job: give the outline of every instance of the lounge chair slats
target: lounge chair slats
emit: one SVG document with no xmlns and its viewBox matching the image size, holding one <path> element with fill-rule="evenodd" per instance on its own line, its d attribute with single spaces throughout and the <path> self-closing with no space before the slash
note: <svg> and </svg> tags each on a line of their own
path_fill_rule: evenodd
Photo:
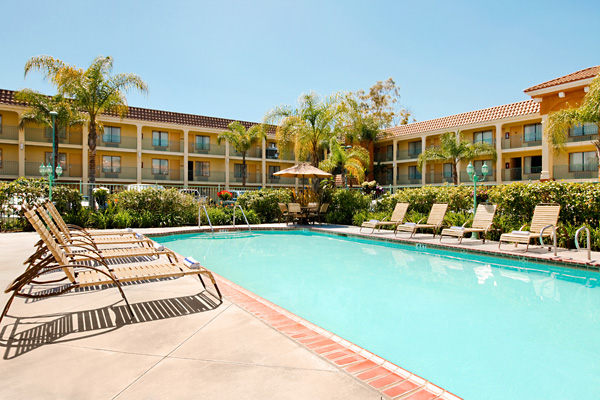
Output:
<svg viewBox="0 0 600 400">
<path fill-rule="evenodd" d="M 371 228 L 373 233 L 375 229 L 380 230 L 381 226 L 394 226 L 394 230 L 398 225 L 402 223 L 404 219 L 409 206 L 409 203 L 397 203 L 392 214 L 389 221 L 367 221 L 362 224 L 360 231 L 364 228 Z"/>
<path fill-rule="evenodd" d="M 433 205 L 428 218 L 425 224 L 408 224 L 398 225 L 395 232 L 409 232 L 411 233 L 410 237 L 412 238 L 416 232 L 420 229 L 426 229 L 428 228 L 433 229 L 433 237 L 435 237 L 437 230 L 442 226 L 444 222 L 444 218 L 448 208 L 448 203 L 437 203 Z"/>
<path fill-rule="evenodd" d="M 479 204 L 476 211 L 474 219 L 470 228 L 464 226 L 459 228 L 454 227 L 443 229 L 440 235 L 440 243 L 444 235 L 445 236 L 453 236 L 458 238 L 461 244 L 463 238 L 466 233 L 483 233 L 483 243 L 485 243 L 488 230 L 491 228 L 496 210 L 496 205 L 486 204 Z"/>
<path fill-rule="evenodd" d="M 519 232 L 524 232 L 522 233 L 506 233 L 501 235 L 498 247 L 499 249 L 503 242 L 515 243 L 515 247 L 519 244 L 526 244 L 526 252 L 528 249 L 531 239 L 539 238 L 542 230 L 549 225 L 555 227 L 557 226 L 560 210 L 560 205 L 539 204 L 535 207 L 530 227 L 528 231 L 523 230 L 523 226 Z M 552 237 L 554 233 L 552 229 L 546 229 L 543 233 L 543 237 Z"/>
</svg>

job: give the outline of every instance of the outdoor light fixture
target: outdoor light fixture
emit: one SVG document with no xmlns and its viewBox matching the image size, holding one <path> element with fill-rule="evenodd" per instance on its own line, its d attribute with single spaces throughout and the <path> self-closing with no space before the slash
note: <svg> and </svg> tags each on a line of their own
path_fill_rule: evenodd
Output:
<svg viewBox="0 0 600 400">
<path fill-rule="evenodd" d="M 473 213 L 475 214 L 477 206 L 476 187 L 478 180 L 479 182 L 479 178 L 475 173 L 475 169 L 471 162 L 470 161 L 467 167 L 467 172 L 471 181 L 473 181 L 474 185 L 474 190 L 473 194 L 474 200 L 474 204 Z M 481 172 L 483 177 L 480 181 L 484 181 L 489 172 L 486 162 L 485 161 L 481 168 Z"/>
</svg>

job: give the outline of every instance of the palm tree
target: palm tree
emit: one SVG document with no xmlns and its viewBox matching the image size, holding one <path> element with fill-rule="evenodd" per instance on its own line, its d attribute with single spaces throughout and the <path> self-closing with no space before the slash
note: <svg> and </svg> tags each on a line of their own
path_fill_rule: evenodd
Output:
<svg viewBox="0 0 600 400">
<path fill-rule="evenodd" d="M 454 186 L 458 184 L 458 180 L 457 163 L 463 160 L 468 161 L 478 157 L 491 156 L 495 162 L 497 158 L 497 154 L 495 148 L 487 143 L 483 142 L 473 143 L 463 139 L 463 134 L 459 131 L 456 135 L 452 132 L 447 132 L 441 135 L 441 146 L 428 148 L 418 156 L 418 169 L 422 172 L 423 163 L 427 161 L 447 162 L 452 163 L 452 173 Z"/>
<path fill-rule="evenodd" d="M 103 125 L 97 118 L 103 114 L 116 114 L 123 118 L 128 110 L 125 93 L 132 89 L 136 89 L 143 94 L 148 92 L 147 84 L 137 75 L 123 73 L 112 75 L 113 61 L 112 57 L 98 56 L 86 70 L 77 68 L 51 56 L 42 55 L 30 58 L 25 65 L 25 77 L 31 70 L 39 70 L 44 74 L 44 78 L 50 80 L 56 87 L 59 94 L 71 99 L 76 107 L 88 114 L 88 141 L 89 163 L 89 197 L 93 198 L 93 188 L 96 176 L 96 146 L 98 135 L 102 133 Z M 95 204 L 91 200 L 89 204 Z"/>
<path fill-rule="evenodd" d="M 262 124 L 256 124 L 247 129 L 239 121 L 233 121 L 228 126 L 229 130 L 222 133 L 216 138 L 219 145 L 225 140 L 227 140 L 234 147 L 236 151 L 242 154 L 242 183 L 245 188 L 246 185 L 246 180 L 247 176 L 246 169 L 246 154 L 251 148 L 261 143 L 262 139 L 266 137 L 265 126 Z"/>
<path fill-rule="evenodd" d="M 69 127 L 82 125 L 87 121 L 86 116 L 73 107 L 73 103 L 67 100 L 60 94 L 50 97 L 30 89 L 25 89 L 16 92 L 14 96 L 17 101 L 27 103 L 30 108 L 23 113 L 20 120 L 19 126 L 23 128 L 25 124 L 30 123 L 52 128 L 52 118 L 49 112 L 54 111 L 58 113 L 55 119 L 56 128 L 54 134 L 55 152 L 58 156 L 59 146 L 59 131 L 64 128 L 65 130 Z M 55 171 L 58 164 L 58 157 L 54 158 L 52 170 Z"/>
<path fill-rule="evenodd" d="M 340 111 L 338 107 L 339 99 L 336 95 L 323 99 L 317 94 L 313 92 L 299 96 L 298 108 L 294 109 L 288 106 L 282 106 L 276 107 L 268 112 L 265 117 L 265 124 L 277 124 L 276 135 L 278 146 L 284 151 L 293 150 L 300 160 L 304 160 L 308 155 L 312 166 L 317 167 L 322 159 L 324 151 L 339 132 L 336 128 Z"/>
<path fill-rule="evenodd" d="M 319 164 L 319 168 L 324 170 L 330 172 L 339 167 L 341 168 L 342 180 L 345 187 L 347 187 L 347 175 L 349 174 L 357 178 L 361 184 L 365 176 L 365 165 L 368 165 L 370 159 L 368 151 L 364 148 L 360 146 L 354 146 L 346 149 L 341 146 L 337 141 L 333 141 L 331 145 L 330 153 L 327 159 L 323 161 Z"/>
<path fill-rule="evenodd" d="M 595 123 L 600 131 L 600 75 L 597 75 L 591 83 L 589 91 L 584 97 L 580 108 L 569 108 L 552 113 L 549 115 L 547 127 L 545 133 L 551 146 L 556 153 L 563 151 L 568 140 L 568 132 L 571 127 L 587 123 Z M 600 161 L 600 140 L 596 140 L 592 142 L 596 148 L 598 158 Z M 600 162 L 598 168 L 598 175 L 600 180 Z"/>
</svg>

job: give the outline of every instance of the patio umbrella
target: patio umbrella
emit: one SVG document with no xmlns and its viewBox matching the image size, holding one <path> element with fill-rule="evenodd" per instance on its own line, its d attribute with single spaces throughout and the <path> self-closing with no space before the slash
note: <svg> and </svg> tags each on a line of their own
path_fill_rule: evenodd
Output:
<svg viewBox="0 0 600 400">
<path fill-rule="evenodd" d="M 274 173 L 273 175 L 285 177 L 311 178 L 324 178 L 331 177 L 332 175 L 313 166 L 307 163 L 302 163 L 294 166 Z"/>
</svg>

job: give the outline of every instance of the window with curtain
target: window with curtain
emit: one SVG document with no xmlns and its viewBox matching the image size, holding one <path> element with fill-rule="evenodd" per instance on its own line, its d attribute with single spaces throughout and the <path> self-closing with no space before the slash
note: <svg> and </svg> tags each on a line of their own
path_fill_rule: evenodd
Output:
<svg viewBox="0 0 600 400">
<path fill-rule="evenodd" d="M 418 170 L 417 166 L 410 166 L 408 167 L 409 175 L 409 179 L 414 180 L 420 180 L 421 178 L 421 174 Z"/>
<path fill-rule="evenodd" d="M 268 169 L 268 173 L 269 179 L 278 179 L 281 177 L 277 176 L 276 176 L 273 174 L 280 171 L 280 166 L 269 166 Z"/>
<path fill-rule="evenodd" d="M 102 159 L 102 172 L 111 173 L 120 173 L 121 171 L 121 157 L 119 156 L 103 156 Z"/>
<path fill-rule="evenodd" d="M 168 160 L 164 159 L 152 159 L 152 174 L 157 175 L 168 175 L 169 171 Z"/>
<path fill-rule="evenodd" d="M 421 142 L 422 141 L 416 141 L 412 142 L 409 142 L 408 145 L 408 154 L 411 156 L 415 156 L 420 154 L 422 149 Z"/>
<path fill-rule="evenodd" d="M 121 141 L 121 127 L 105 126 L 102 141 L 108 143 L 120 143 Z"/>
<path fill-rule="evenodd" d="M 598 126 L 595 124 L 591 123 L 587 123 L 582 125 L 577 125 L 569 129 L 569 136 L 580 136 L 593 135 L 598 134 Z"/>
<path fill-rule="evenodd" d="M 153 136 L 153 146 L 164 147 L 168 147 L 169 141 L 169 136 L 168 132 L 160 131 L 154 131 L 152 132 Z"/>
<path fill-rule="evenodd" d="M 489 145 L 493 145 L 493 133 L 490 129 L 490 131 L 486 131 L 474 132 L 473 137 L 473 142 L 475 143 L 479 143 L 483 142 L 484 143 L 488 143 Z"/>
<path fill-rule="evenodd" d="M 532 142 L 541 141 L 542 139 L 542 125 L 541 123 L 537 123 L 535 124 L 530 124 L 524 125 L 524 142 Z"/>
<path fill-rule="evenodd" d="M 598 160 L 596 152 L 592 151 L 593 152 L 587 152 L 569 153 L 569 171 L 573 172 L 586 171 L 592 171 L 597 170 L 598 166 Z"/>
<path fill-rule="evenodd" d="M 205 136 L 197 135 L 195 138 L 195 146 L 196 150 L 209 150 L 210 148 L 210 138 L 209 136 Z"/>
<path fill-rule="evenodd" d="M 203 176 L 207 177 L 210 176 L 210 163 L 208 162 L 196 161 L 195 164 L 196 172 L 196 176 Z"/>
<path fill-rule="evenodd" d="M 443 177 L 446 178 L 452 178 L 453 173 L 452 168 L 453 170 L 452 163 L 445 163 L 443 166 Z"/>
</svg>

